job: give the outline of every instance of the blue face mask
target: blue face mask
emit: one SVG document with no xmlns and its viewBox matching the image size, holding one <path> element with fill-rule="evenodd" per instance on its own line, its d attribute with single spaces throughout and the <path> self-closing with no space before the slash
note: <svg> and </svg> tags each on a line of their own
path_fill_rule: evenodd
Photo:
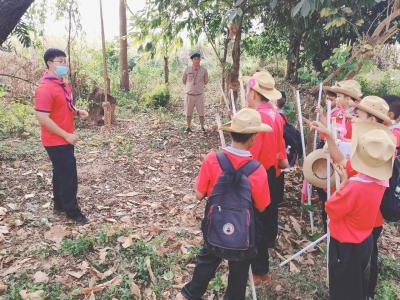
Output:
<svg viewBox="0 0 400 300">
<path fill-rule="evenodd" d="M 68 73 L 68 67 L 66 66 L 58 65 L 60 66 L 56 66 L 55 72 L 59 77 L 63 77 L 67 75 Z"/>
</svg>

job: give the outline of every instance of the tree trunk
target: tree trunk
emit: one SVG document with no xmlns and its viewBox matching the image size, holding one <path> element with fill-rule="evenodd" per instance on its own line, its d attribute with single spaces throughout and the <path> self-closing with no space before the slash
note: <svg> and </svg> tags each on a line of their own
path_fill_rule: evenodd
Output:
<svg viewBox="0 0 400 300">
<path fill-rule="evenodd" d="M 0 0 L 0 47 L 8 36 L 13 30 L 29 7 L 33 2 L 35 0 Z"/>
<path fill-rule="evenodd" d="M 120 87 L 126 91 L 129 91 L 129 75 L 128 69 L 127 46 L 127 30 L 126 7 L 126 0 L 120 0 L 119 15 L 120 13 Z"/>
<path fill-rule="evenodd" d="M 72 75 L 71 56 L 71 40 L 72 22 L 72 9 L 73 1 L 71 1 L 70 4 L 68 14 L 69 21 L 68 26 L 68 34 L 67 49 L 67 53 L 69 70 L 68 77 L 69 75 L 69 80 L 70 84 L 74 87 L 75 86 L 72 81 Z"/>
<path fill-rule="evenodd" d="M 298 78 L 298 70 L 300 62 L 300 57 L 301 37 L 298 35 L 294 34 L 290 36 L 289 52 L 287 57 L 287 61 L 286 80 L 287 80 L 291 82 L 297 82 Z"/>
<path fill-rule="evenodd" d="M 169 83 L 169 57 L 165 56 L 163 57 L 164 61 L 164 82 L 167 86 Z"/>
</svg>

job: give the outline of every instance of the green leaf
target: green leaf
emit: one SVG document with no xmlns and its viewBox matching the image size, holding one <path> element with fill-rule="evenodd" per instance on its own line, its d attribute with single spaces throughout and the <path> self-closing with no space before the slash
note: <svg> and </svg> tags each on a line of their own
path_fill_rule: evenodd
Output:
<svg viewBox="0 0 400 300">
<path fill-rule="evenodd" d="M 298 12 L 299 12 L 303 5 L 303 3 L 307 0 L 302 0 L 292 9 L 291 13 L 292 17 L 296 16 Z"/>
<path fill-rule="evenodd" d="M 278 0 L 273 0 L 270 2 L 270 6 L 272 10 L 273 9 L 277 6 Z"/>
<path fill-rule="evenodd" d="M 337 14 L 338 10 L 335 8 L 329 7 L 325 7 L 327 8 L 323 8 L 320 12 L 320 15 L 323 19 L 323 17 L 327 17 L 332 15 Z"/>
<path fill-rule="evenodd" d="M 352 14 L 352 9 L 349 7 L 343 7 L 342 10 L 345 14 Z"/>
<path fill-rule="evenodd" d="M 301 15 L 304 17 L 308 16 L 311 10 L 311 7 L 309 1 L 306 0 L 304 3 L 304 4 L 301 9 Z"/>
<path fill-rule="evenodd" d="M 359 20 L 355 22 L 357 23 L 354 23 L 358 26 L 362 26 L 364 24 L 364 20 L 362 19 Z"/>
</svg>

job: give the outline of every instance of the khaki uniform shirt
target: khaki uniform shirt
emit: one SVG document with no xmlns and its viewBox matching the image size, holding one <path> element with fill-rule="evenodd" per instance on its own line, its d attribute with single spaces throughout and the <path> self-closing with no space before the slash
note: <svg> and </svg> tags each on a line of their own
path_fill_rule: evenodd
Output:
<svg viewBox="0 0 400 300">
<path fill-rule="evenodd" d="M 185 93 L 191 95 L 199 95 L 204 93 L 205 91 L 205 86 L 208 82 L 208 74 L 207 70 L 203 67 L 201 66 L 196 70 L 191 66 L 190 66 L 185 69 L 182 79 L 185 86 Z"/>
</svg>

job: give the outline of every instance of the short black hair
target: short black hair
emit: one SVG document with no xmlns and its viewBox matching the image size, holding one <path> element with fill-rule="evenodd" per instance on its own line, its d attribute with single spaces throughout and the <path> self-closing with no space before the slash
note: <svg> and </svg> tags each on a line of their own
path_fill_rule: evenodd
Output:
<svg viewBox="0 0 400 300">
<path fill-rule="evenodd" d="M 244 133 L 230 132 L 230 134 L 232 138 L 233 141 L 240 143 L 245 143 L 256 133 Z"/>
<path fill-rule="evenodd" d="M 201 57 L 200 53 L 195 53 L 191 55 L 190 58 L 192 59 L 196 57 L 201 58 Z"/>
<path fill-rule="evenodd" d="M 44 56 L 43 58 L 47 68 L 48 68 L 47 62 L 52 60 L 57 57 L 66 57 L 66 56 L 65 52 L 59 49 L 54 48 L 50 48 L 45 51 Z"/>
<path fill-rule="evenodd" d="M 280 110 L 281 109 L 285 106 L 286 102 L 286 96 L 285 92 L 281 92 L 282 96 L 281 98 L 277 100 L 277 106 Z"/>
<path fill-rule="evenodd" d="M 394 115 L 394 119 L 396 120 L 399 118 L 400 114 L 400 96 L 392 95 L 386 95 L 382 97 L 386 102 L 389 106 L 389 112 L 392 112 Z"/>
</svg>

